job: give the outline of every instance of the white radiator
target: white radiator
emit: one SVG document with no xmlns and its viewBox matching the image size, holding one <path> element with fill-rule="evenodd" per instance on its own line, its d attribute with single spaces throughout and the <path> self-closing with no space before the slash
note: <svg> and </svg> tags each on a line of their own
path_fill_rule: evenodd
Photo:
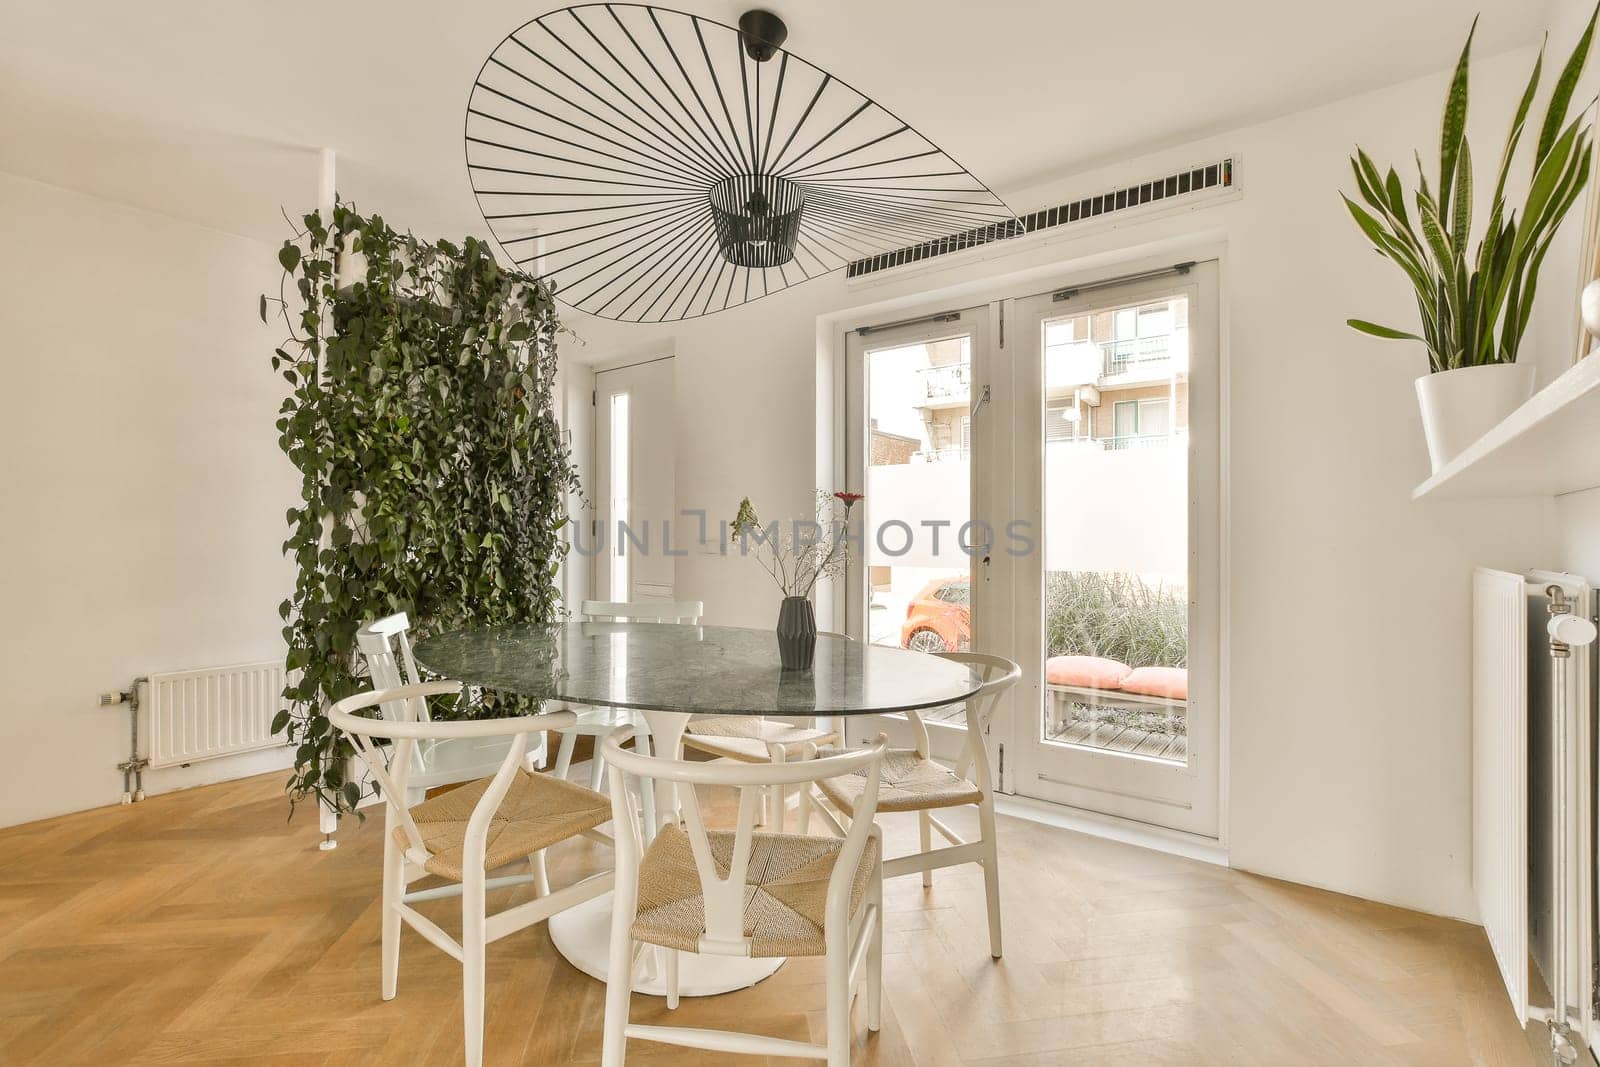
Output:
<svg viewBox="0 0 1600 1067">
<path fill-rule="evenodd" d="M 1591 645 L 1576 644 L 1565 659 L 1551 658 L 1549 588 L 1559 586 L 1566 603 L 1564 617 L 1591 618 L 1595 595 L 1585 580 L 1572 575 L 1545 571 L 1520 574 L 1477 568 L 1473 582 L 1472 745 L 1472 871 L 1479 914 L 1518 1020 L 1551 1019 L 1551 1010 L 1530 974 L 1530 956 L 1552 988 L 1559 972 L 1569 1020 L 1583 1031 L 1593 1024 L 1592 834 L 1589 799 L 1593 796 L 1591 749 Z M 1556 893 L 1559 875 L 1566 889 Z M 1552 810 L 1560 802 L 1562 818 Z"/>
<path fill-rule="evenodd" d="M 149 765 L 154 768 L 168 767 L 258 750 L 285 743 L 271 734 L 271 722 L 282 705 L 285 673 L 283 660 L 155 674 L 146 679 L 143 703 L 149 728 Z"/>
<path fill-rule="evenodd" d="M 1528 870 L 1527 866 L 1528 788 L 1528 657 L 1526 584 L 1523 575 L 1480 568 L 1475 571 L 1472 677 L 1473 882 L 1481 920 L 1520 1023 L 1526 1025 L 1528 1014 Z"/>
</svg>

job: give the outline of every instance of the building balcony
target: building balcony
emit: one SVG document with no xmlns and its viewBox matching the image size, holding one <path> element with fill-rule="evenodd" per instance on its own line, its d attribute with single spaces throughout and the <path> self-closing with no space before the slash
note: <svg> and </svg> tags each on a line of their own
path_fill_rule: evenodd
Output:
<svg viewBox="0 0 1600 1067">
<path fill-rule="evenodd" d="M 1181 329 L 1172 334 L 1112 341 L 1078 341 L 1048 346 L 1044 351 L 1046 395 L 1056 397 L 1082 386 L 1125 385 L 1166 381 L 1176 375 L 1181 380 L 1187 373 L 1187 334 Z M 922 400 L 916 406 L 931 408 L 955 407 L 971 402 L 973 375 L 971 363 L 951 363 L 920 368 L 917 373 L 921 383 Z"/>
<path fill-rule="evenodd" d="M 1097 384 L 1102 375 L 1106 360 L 1101 345 L 1091 341 L 1076 341 L 1046 346 L 1045 352 L 1045 382 L 1047 394 L 1058 395 L 1081 386 Z"/>
<path fill-rule="evenodd" d="M 1047 394 L 1056 396 L 1081 386 L 1127 385 L 1163 381 L 1187 375 L 1187 330 L 1180 328 L 1172 333 L 1148 337 L 1101 341 L 1073 341 L 1047 346 L 1045 353 L 1045 381 Z"/>
<path fill-rule="evenodd" d="M 949 406 L 967 402 L 971 396 L 972 370 L 970 363 L 953 363 L 922 368 L 917 372 L 922 383 L 925 406 Z"/>
<path fill-rule="evenodd" d="M 1071 425 L 1063 422 L 1063 428 L 1059 429 L 1047 422 L 1046 442 L 1051 446 L 1062 445 L 1096 451 L 1120 451 L 1162 449 L 1170 447 L 1187 447 L 1187 430 L 1180 430 L 1175 433 L 1135 434 L 1099 437 L 1073 437 Z"/>
<path fill-rule="evenodd" d="M 1172 353 L 1172 334 L 1135 338 L 1099 343 L 1104 359 L 1102 374 L 1108 377 L 1128 373 L 1151 363 L 1169 361 Z"/>
<path fill-rule="evenodd" d="M 944 447 L 918 450 L 910 455 L 910 462 L 914 464 L 921 463 L 934 463 L 964 461 L 970 459 L 970 449 L 964 446 L 948 446 Z"/>
<path fill-rule="evenodd" d="M 1185 430 L 1172 433 L 1114 435 L 1102 439 L 1105 450 L 1112 451 L 1139 450 L 1180 446 L 1186 444 L 1187 434 Z"/>
</svg>

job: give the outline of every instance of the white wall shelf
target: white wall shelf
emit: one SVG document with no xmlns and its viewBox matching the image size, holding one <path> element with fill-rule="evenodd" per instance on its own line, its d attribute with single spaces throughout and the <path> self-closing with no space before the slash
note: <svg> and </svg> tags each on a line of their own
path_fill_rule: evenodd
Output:
<svg viewBox="0 0 1600 1067">
<path fill-rule="evenodd" d="M 1412 491 L 1413 498 L 1484 498 L 1553 496 L 1600 486 L 1600 352 L 1593 352 L 1570 368 Z"/>
</svg>

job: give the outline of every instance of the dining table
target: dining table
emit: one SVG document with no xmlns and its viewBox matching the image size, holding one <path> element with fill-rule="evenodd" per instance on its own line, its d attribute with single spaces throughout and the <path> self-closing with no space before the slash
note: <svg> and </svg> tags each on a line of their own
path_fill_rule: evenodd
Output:
<svg viewBox="0 0 1600 1067">
<path fill-rule="evenodd" d="M 981 688 L 981 677 L 964 664 L 901 648 L 860 642 L 836 635 L 818 634 L 810 669 L 784 669 L 775 632 L 771 629 L 662 623 L 566 621 L 463 629 L 427 637 L 414 650 L 416 661 L 432 674 L 556 705 L 607 707 L 639 711 L 646 722 L 654 755 L 682 759 L 681 741 L 689 721 L 696 716 L 746 716 L 798 718 L 890 715 L 966 702 Z M 579 970 L 603 981 L 607 974 L 612 894 L 605 894 L 553 916 L 548 925 L 556 949 Z M 784 959 L 685 954 L 678 973 L 681 996 L 706 996 L 748 987 L 776 972 Z M 649 952 L 634 974 L 635 992 L 665 995 L 664 970 Z M 656 781 L 656 812 L 676 812 L 671 783 Z"/>
</svg>

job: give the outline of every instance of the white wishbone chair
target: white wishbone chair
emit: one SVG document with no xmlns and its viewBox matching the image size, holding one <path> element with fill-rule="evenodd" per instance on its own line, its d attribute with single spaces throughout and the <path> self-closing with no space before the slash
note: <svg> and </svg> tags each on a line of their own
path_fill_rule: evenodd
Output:
<svg viewBox="0 0 1600 1067">
<path fill-rule="evenodd" d="M 599 740 L 620 726 L 626 725 L 635 727 L 635 744 L 649 744 L 648 730 L 642 716 L 630 710 L 605 707 L 574 709 L 577 720 L 575 727 L 562 731 L 553 773 L 563 778 L 567 776 L 578 736 L 590 736 L 596 740 L 590 768 L 590 787 L 599 791 L 604 783 L 605 765 Z M 654 601 L 620 602 L 588 600 L 581 603 L 581 614 L 586 622 L 636 622 L 692 625 L 698 623 L 703 612 L 703 603 L 699 601 Z M 647 816 L 653 821 L 653 797 L 643 798 Z"/>
<path fill-rule="evenodd" d="M 499 768 L 512 742 L 507 736 L 487 736 L 418 742 L 413 748 L 412 765 L 407 777 L 407 802 L 414 805 L 425 799 L 427 790 L 440 786 L 476 780 L 494 774 Z M 368 623 L 357 631 L 357 644 L 368 667 L 372 689 L 390 689 L 421 682 L 409 638 L 409 619 L 405 613 L 397 613 Z M 405 721 L 406 710 L 401 702 L 383 705 L 383 715 L 392 721 Z M 431 721 L 425 706 L 421 712 L 421 721 Z M 526 761 L 531 771 L 535 754 L 528 755 Z"/>
<path fill-rule="evenodd" d="M 749 763 L 771 762 L 781 763 L 810 757 L 817 748 L 838 743 L 838 732 L 816 728 L 814 718 L 788 720 L 749 716 L 708 715 L 691 721 L 686 728 L 683 745 L 719 758 Z M 785 828 L 788 788 L 775 784 L 765 799 L 764 822 L 781 832 Z M 799 823 L 802 833 L 809 820 L 807 788 L 799 790 Z M 850 640 L 847 635 L 820 631 L 816 637 Z"/>
<path fill-rule="evenodd" d="M 872 821 L 880 762 L 887 741 L 826 759 L 779 764 L 679 761 L 622 749 L 629 730 L 623 727 L 602 742 L 612 769 L 609 784 L 615 833 L 616 889 L 613 904 L 602 1060 L 604 1067 L 622 1067 L 629 1038 L 705 1050 L 825 1060 L 830 1067 L 847 1067 L 850 1056 L 850 1008 L 856 991 L 864 989 L 869 1031 L 880 1027 L 882 946 L 881 835 Z M 744 957 L 825 956 L 826 1044 L 817 1044 L 733 1031 L 629 1023 L 631 984 L 636 949 L 651 945 L 664 949 L 668 1008 L 678 1007 L 678 952 Z M 842 838 L 753 832 L 760 795 L 772 784 L 808 786 L 820 777 L 862 773 L 867 784 L 857 801 L 861 817 Z M 684 823 L 666 822 L 645 849 L 628 779 L 647 791 L 657 780 L 675 783 Z M 735 787 L 739 794 L 737 821 L 732 831 L 706 829 L 696 786 Z"/>
<path fill-rule="evenodd" d="M 386 798 L 382 901 L 382 999 L 393 999 L 397 986 L 401 922 L 411 925 L 422 937 L 462 963 L 466 1062 L 472 1067 L 482 1064 L 486 945 L 610 890 L 614 875 L 607 871 L 550 893 L 540 870 L 489 878 L 489 872 L 529 863 L 549 846 L 579 835 L 610 843 L 596 828 L 611 819 L 611 808 L 605 797 L 581 786 L 526 770 L 523 759 L 529 734 L 568 725 L 572 716 L 564 713 L 487 720 L 436 722 L 423 719 L 427 697 L 459 693 L 460 682 L 440 681 L 362 693 L 337 702 L 326 713 L 331 724 L 350 739 Z M 509 737 L 507 751 L 493 777 L 459 787 L 414 807 L 405 803 L 413 747 L 421 742 Z M 459 942 L 413 908 L 413 903 L 456 895 L 461 897 L 462 930 Z M 486 910 L 486 891 L 531 883 L 540 894 L 532 900 L 489 915 Z M 370 718 L 356 714 L 382 704 L 395 704 L 403 710 L 398 719 Z M 407 893 L 408 884 L 431 874 L 454 884 Z M 392 739 L 395 757 L 388 761 L 374 739 Z"/>
<path fill-rule="evenodd" d="M 969 666 L 981 675 L 981 687 L 966 703 L 966 738 L 954 771 L 932 760 L 928 729 L 916 710 L 905 713 L 913 730 L 915 749 L 889 749 L 882 762 L 882 778 L 875 804 L 876 814 L 914 812 L 919 816 L 920 852 L 883 860 L 884 877 L 891 878 L 921 873 L 924 887 L 931 887 L 933 869 L 978 862 L 983 868 L 992 958 L 1002 958 L 1002 944 L 993 778 L 984 736 L 1001 695 L 1020 678 L 1020 666 L 1002 657 L 966 652 L 945 652 L 932 655 Z M 862 800 L 869 784 L 862 773 L 819 780 L 816 787 L 825 803 L 816 805 L 824 821 L 838 836 L 863 815 Z M 938 810 L 974 804 L 978 808 L 979 838 L 969 842 L 933 813 Z M 949 843 L 944 848 L 931 848 L 935 831 Z"/>
</svg>

